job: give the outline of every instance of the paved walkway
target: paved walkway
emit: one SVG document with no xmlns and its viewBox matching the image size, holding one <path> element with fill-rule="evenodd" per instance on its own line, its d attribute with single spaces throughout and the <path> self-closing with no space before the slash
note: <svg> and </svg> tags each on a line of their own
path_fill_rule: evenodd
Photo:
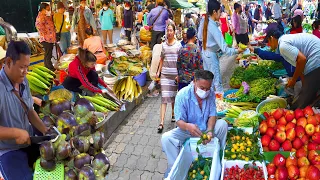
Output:
<svg viewBox="0 0 320 180">
<path fill-rule="evenodd" d="M 105 148 L 112 165 L 106 180 L 111 180 L 115 179 L 120 180 L 128 180 L 126 179 L 135 180 L 162 180 L 167 167 L 166 157 L 161 148 L 161 135 L 157 133 L 157 126 L 159 125 L 161 97 L 160 96 L 155 98 L 148 98 L 129 115 L 108 140 Z M 233 71 L 236 66 L 235 61 L 235 56 L 231 57 L 227 57 L 220 59 L 221 73 L 222 74 L 224 87 L 228 88 L 228 82 Z M 163 133 L 175 127 L 175 124 L 171 122 L 171 106 L 168 105 L 168 109 L 166 115 L 164 129 Z"/>
<path fill-rule="evenodd" d="M 161 140 L 161 135 L 157 133 L 157 127 L 159 123 L 160 115 L 160 111 L 159 111 L 161 100 L 160 96 L 155 98 L 147 98 L 144 103 L 135 109 L 109 139 L 107 143 L 106 151 L 112 166 L 109 175 L 107 176 L 107 180 L 111 179 L 124 180 L 128 179 L 135 180 L 158 180 L 162 179 L 167 167 L 166 155 L 162 152 L 160 138 Z M 168 112 L 167 110 L 164 132 L 174 128 L 174 123 L 170 122 L 171 108 L 168 107 Z"/>
</svg>

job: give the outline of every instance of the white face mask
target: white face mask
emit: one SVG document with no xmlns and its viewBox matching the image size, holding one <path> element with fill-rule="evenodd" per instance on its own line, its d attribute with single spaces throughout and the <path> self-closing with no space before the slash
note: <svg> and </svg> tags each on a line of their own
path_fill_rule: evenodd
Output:
<svg viewBox="0 0 320 180">
<path fill-rule="evenodd" d="M 46 16 L 51 16 L 51 11 L 46 11 Z"/>
<path fill-rule="evenodd" d="M 204 99 L 208 97 L 210 93 L 210 90 L 206 91 L 203 90 L 197 87 L 196 94 L 202 99 Z"/>
<path fill-rule="evenodd" d="M 109 8 L 107 7 L 103 7 L 104 10 L 107 10 Z"/>
</svg>

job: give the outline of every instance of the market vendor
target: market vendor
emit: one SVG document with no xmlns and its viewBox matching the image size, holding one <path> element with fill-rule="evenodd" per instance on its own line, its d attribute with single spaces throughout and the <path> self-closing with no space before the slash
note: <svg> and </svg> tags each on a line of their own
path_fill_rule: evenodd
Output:
<svg viewBox="0 0 320 180">
<path fill-rule="evenodd" d="M 99 64 L 106 64 L 107 58 L 106 51 L 104 47 L 104 45 L 101 38 L 99 36 L 95 36 L 93 35 L 93 31 L 92 27 L 87 27 L 85 31 L 87 36 L 87 39 L 85 39 L 83 47 L 85 49 L 87 49 L 96 56 L 97 60 L 96 63 Z"/>
<path fill-rule="evenodd" d="M 316 97 L 317 94 L 320 89 L 320 82 L 319 78 L 320 74 L 320 56 L 319 52 L 320 48 L 320 39 L 315 36 L 311 34 L 304 33 L 294 34 L 289 34 L 283 35 L 283 32 L 276 27 L 269 29 L 266 37 L 269 43 L 272 50 L 276 50 L 284 59 L 292 65 L 296 67 L 295 71 L 292 77 L 288 82 L 287 87 L 293 88 L 298 78 L 300 77 L 302 81 L 302 89 L 300 93 L 297 98 L 293 102 L 291 108 L 294 109 L 299 108 L 303 108 L 312 103 Z"/>
<path fill-rule="evenodd" d="M 39 156 L 39 145 L 30 145 L 30 136 L 33 136 L 35 132 L 39 130 L 41 132 L 39 135 L 46 133 L 47 129 L 33 108 L 33 100 L 31 94 L 29 85 L 26 76 L 30 62 L 31 51 L 26 43 L 22 41 L 11 41 L 8 46 L 5 59 L 5 66 L 0 71 L 0 150 L 0 171 L 4 178 L 10 180 L 21 179 L 32 180 L 32 173 L 30 170 L 33 164 Z"/>
<path fill-rule="evenodd" d="M 204 70 L 198 70 L 195 74 L 195 78 L 193 82 L 179 91 L 176 97 L 175 102 L 174 114 L 175 114 L 176 123 L 178 127 L 174 129 L 163 134 L 161 139 L 163 151 L 164 151 L 167 157 L 168 161 L 168 168 L 165 177 L 167 176 L 171 169 L 180 151 L 183 144 L 187 138 L 194 137 L 200 137 L 204 131 L 205 132 L 212 137 L 216 137 L 220 140 L 221 147 L 224 147 L 225 145 L 228 128 L 227 123 L 223 120 L 217 120 L 215 98 L 215 93 L 211 87 L 213 82 L 214 76 L 212 72 Z M 208 141 L 204 142 L 208 144 Z"/>
<path fill-rule="evenodd" d="M 88 50 L 86 49 L 79 48 L 78 53 L 78 54 L 75 58 L 69 65 L 67 78 L 64 80 L 63 85 L 67 90 L 78 93 L 82 94 L 84 88 L 85 89 L 86 89 L 85 93 L 86 92 L 90 94 L 90 92 L 95 93 L 104 93 L 104 91 L 99 88 L 98 85 L 99 84 L 106 88 L 110 90 L 102 79 L 99 78 L 97 72 L 95 71 L 95 67 L 97 59 L 95 55 Z M 80 87 L 83 86 L 83 88 Z"/>
</svg>

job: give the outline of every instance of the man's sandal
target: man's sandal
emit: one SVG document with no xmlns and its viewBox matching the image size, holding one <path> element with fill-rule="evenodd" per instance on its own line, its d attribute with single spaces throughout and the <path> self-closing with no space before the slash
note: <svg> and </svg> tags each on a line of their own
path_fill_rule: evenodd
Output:
<svg viewBox="0 0 320 180">
<path fill-rule="evenodd" d="M 162 133 L 164 127 L 163 124 L 160 124 L 158 127 L 158 133 Z"/>
<path fill-rule="evenodd" d="M 173 114 L 171 121 L 172 122 L 176 122 L 175 117 Z"/>
</svg>

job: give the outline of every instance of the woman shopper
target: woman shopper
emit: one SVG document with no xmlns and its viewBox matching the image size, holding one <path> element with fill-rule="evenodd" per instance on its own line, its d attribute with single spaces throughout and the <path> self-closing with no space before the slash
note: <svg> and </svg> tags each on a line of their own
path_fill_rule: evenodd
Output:
<svg viewBox="0 0 320 180">
<path fill-rule="evenodd" d="M 109 39 L 109 44 L 113 44 L 113 30 L 114 16 L 113 12 L 109 7 L 110 1 L 106 0 L 104 0 L 103 3 L 103 8 L 100 10 L 99 15 L 100 20 L 101 24 L 101 28 L 103 39 L 103 44 L 105 44 L 107 43 L 107 39 Z"/>
<path fill-rule="evenodd" d="M 207 7 L 208 11 L 204 21 L 203 28 L 198 31 L 202 33 L 198 35 L 202 38 L 203 42 L 203 46 L 202 55 L 203 60 L 204 70 L 210 70 L 214 75 L 214 82 L 213 84 L 216 92 L 223 92 L 222 81 L 219 64 L 219 59 L 223 53 L 229 56 L 237 54 L 242 52 L 241 48 L 237 50 L 233 48 L 230 48 L 227 46 L 217 23 L 220 18 L 220 3 L 216 0 L 209 0 Z"/>
<path fill-rule="evenodd" d="M 56 31 L 51 13 L 51 11 L 50 6 L 46 3 L 41 3 L 38 15 L 36 19 L 36 27 L 38 31 L 40 36 L 39 40 L 42 45 L 43 45 L 45 53 L 44 58 L 44 66 L 53 71 L 55 71 L 55 69 L 51 61 L 53 48 L 54 44 L 56 41 Z"/>
<path fill-rule="evenodd" d="M 196 30 L 192 27 L 187 29 L 187 33 L 186 31 L 188 41 L 186 45 L 183 46 L 180 50 L 178 54 L 177 66 L 178 74 L 178 90 L 180 90 L 184 87 L 189 85 L 193 80 L 195 71 L 201 69 L 203 69 L 203 64 L 200 50 L 196 44 L 197 39 L 196 36 Z"/>
<path fill-rule="evenodd" d="M 65 54 L 67 53 L 67 49 L 69 48 L 71 43 L 70 24 L 69 19 L 64 15 L 65 9 L 65 7 L 63 3 L 62 2 L 58 2 L 57 7 L 57 13 L 55 13 L 53 18 L 55 27 L 56 28 L 56 32 L 60 37 L 60 48 L 63 54 Z"/>
<path fill-rule="evenodd" d="M 106 55 L 106 51 L 104 47 L 104 45 L 100 37 L 101 36 L 95 36 L 93 35 L 93 31 L 92 27 L 88 27 L 85 32 L 86 32 L 87 36 L 87 38 L 84 42 L 83 48 L 86 49 L 87 49 L 96 56 L 97 61 L 95 62 L 98 64 L 106 64 L 107 57 Z"/>
<path fill-rule="evenodd" d="M 97 30 L 96 26 L 95 19 L 90 9 L 87 7 L 86 0 L 80 0 L 80 7 L 76 8 L 76 9 L 72 17 L 72 24 L 71 28 L 73 32 L 77 32 L 77 36 L 79 44 L 82 48 L 83 44 L 83 43 L 86 37 L 85 31 L 88 26 L 90 26 L 93 28 L 94 32 L 95 35 Z"/>
<path fill-rule="evenodd" d="M 295 14 L 292 19 L 291 22 L 292 29 L 291 27 L 290 32 L 290 34 L 294 34 L 301 33 L 303 32 L 302 23 L 303 18 L 302 17 L 301 15 Z M 295 13 L 297 11 L 296 9 Z"/>
<path fill-rule="evenodd" d="M 174 37 L 175 33 L 175 26 L 172 24 L 168 24 L 167 27 L 167 37 L 166 42 L 162 43 L 162 49 L 161 58 L 159 66 L 157 73 L 157 77 L 160 77 L 161 93 L 162 96 L 161 101 L 161 105 L 160 124 L 158 127 L 158 133 L 162 132 L 164 127 L 164 123 L 165 113 L 167 108 L 167 104 L 171 102 L 172 108 L 172 122 L 176 122 L 174 120 L 174 102 L 177 89 L 176 78 L 178 74 L 177 71 L 177 63 L 178 53 L 181 47 L 181 44 L 178 40 L 177 42 Z"/>
<path fill-rule="evenodd" d="M 99 78 L 97 73 L 95 70 L 95 66 L 97 59 L 95 55 L 88 50 L 80 48 L 79 49 L 78 54 L 75 58 L 69 65 L 68 72 L 68 76 L 64 81 L 62 85 L 68 90 L 77 93 L 84 94 L 85 91 L 86 92 L 90 94 L 95 93 L 104 93 L 104 91 L 99 88 L 97 84 L 101 84 L 101 85 L 109 90 L 107 86 L 102 79 Z M 79 87 L 83 86 L 83 88 Z"/>
<path fill-rule="evenodd" d="M 131 2 L 127 2 L 125 5 L 124 12 L 124 22 L 125 34 L 129 42 L 130 41 L 131 43 L 131 34 L 133 27 L 133 14 L 132 7 L 130 3 Z"/>
<path fill-rule="evenodd" d="M 152 30 L 152 35 L 151 39 L 150 48 L 153 49 L 153 46 L 156 44 L 160 44 L 161 42 L 161 38 L 165 35 L 166 21 L 168 20 L 169 16 L 169 12 L 165 9 L 164 5 L 165 5 L 163 0 L 158 0 L 156 1 L 157 7 L 152 9 L 148 15 L 147 18 L 148 25 L 153 27 Z"/>
</svg>

